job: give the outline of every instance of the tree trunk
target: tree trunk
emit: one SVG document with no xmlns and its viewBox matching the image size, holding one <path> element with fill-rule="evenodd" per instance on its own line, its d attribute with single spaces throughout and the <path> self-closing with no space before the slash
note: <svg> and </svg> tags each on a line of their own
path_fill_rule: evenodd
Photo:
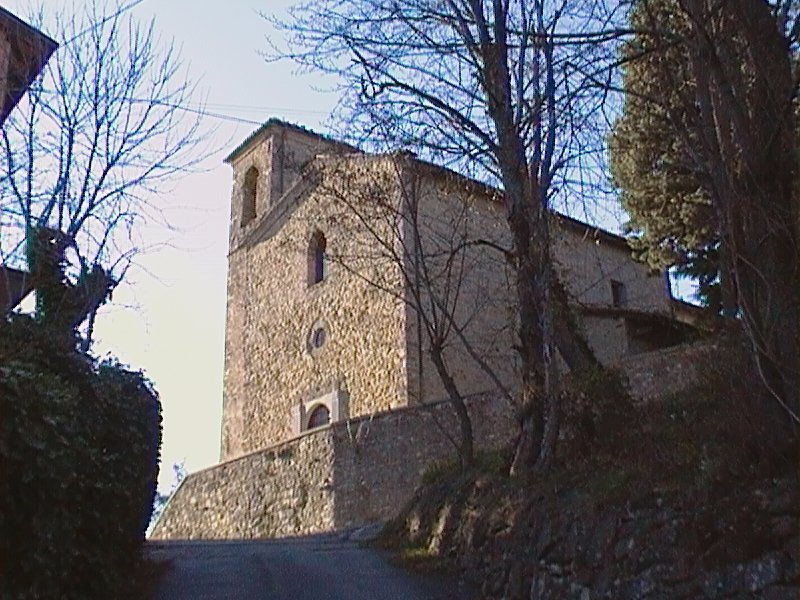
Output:
<svg viewBox="0 0 800 600">
<path fill-rule="evenodd" d="M 512 238 L 514 257 L 516 261 L 516 288 L 519 320 L 518 329 L 518 349 L 521 365 L 522 392 L 521 431 L 510 470 L 513 475 L 538 465 L 544 468 L 552 456 L 558 433 L 558 395 L 552 378 L 548 376 L 554 359 L 554 328 L 557 321 L 561 326 L 559 333 L 564 333 L 563 344 L 570 359 L 577 363 L 582 354 L 576 344 L 569 345 L 576 333 L 552 315 L 552 264 L 550 252 L 548 190 L 555 140 L 552 128 L 537 141 L 538 146 L 529 158 L 521 132 L 522 125 L 516 117 L 511 92 L 513 79 L 510 69 L 507 22 L 504 12 L 508 7 L 498 0 L 494 0 L 493 40 L 483 15 L 481 3 L 472 3 L 472 12 L 480 31 L 482 70 L 480 80 L 486 96 L 488 112 L 496 130 L 497 142 L 494 152 L 501 174 L 506 204 L 506 216 Z M 555 127 L 555 91 L 553 47 L 546 39 L 547 31 L 542 29 L 544 49 L 541 57 L 546 89 L 541 92 L 544 103 L 536 112 L 538 119 L 547 121 L 550 128 Z"/>
<path fill-rule="evenodd" d="M 797 143 L 792 101 L 795 86 L 787 45 L 767 4 L 759 0 L 729 0 L 710 7 L 700 0 L 694 0 L 685 4 L 692 18 L 691 62 L 698 112 L 696 125 L 715 190 L 712 196 L 721 228 L 723 246 L 729 253 L 730 267 L 744 324 L 764 386 L 795 423 L 800 423 L 800 241 L 798 237 Z M 739 56 L 729 56 L 721 52 L 722 42 L 736 37 L 744 47 Z"/>
<path fill-rule="evenodd" d="M 553 323 L 546 318 L 550 259 L 545 208 L 536 199 L 539 194 L 530 194 L 528 201 L 515 203 L 509 214 L 509 223 L 514 241 L 517 261 L 516 285 L 519 315 L 519 352 L 522 365 L 522 421 L 520 435 L 510 469 L 511 476 L 521 474 L 536 465 L 539 458 L 552 453 L 544 447 L 544 442 L 554 442 L 554 436 L 545 440 L 546 417 L 555 413 L 551 403 L 558 401 L 551 390 L 547 389 L 547 355 L 546 342 L 552 338 L 552 332 L 547 332 L 547 327 Z"/>
<path fill-rule="evenodd" d="M 549 298 L 552 308 L 554 334 L 555 338 L 554 342 L 561 356 L 571 371 L 580 371 L 600 368 L 601 366 L 588 344 L 581 334 L 574 319 L 569 301 L 568 293 L 560 280 L 554 266 L 550 263 L 550 273 L 549 277 L 550 289 Z"/>
<path fill-rule="evenodd" d="M 466 470 L 474 465 L 474 440 L 471 420 L 465 402 L 444 362 L 441 346 L 433 345 L 429 354 L 448 395 L 449 400 L 457 416 L 460 434 L 458 452 L 462 470 Z"/>
<path fill-rule="evenodd" d="M 732 237 L 736 238 L 736 252 L 733 263 L 739 302 L 746 330 L 760 375 L 768 391 L 783 407 L 795 424 L 800 424 L 800 337 L 800 259 L 789 221 L 781 220 L 776 200 L 780 199 L 780 190 L 771 189 L 770 181 L 762 181 L 745 186 L 747 196 L 754 200 L 743 202 L 738 212 Z"/>
</svg>

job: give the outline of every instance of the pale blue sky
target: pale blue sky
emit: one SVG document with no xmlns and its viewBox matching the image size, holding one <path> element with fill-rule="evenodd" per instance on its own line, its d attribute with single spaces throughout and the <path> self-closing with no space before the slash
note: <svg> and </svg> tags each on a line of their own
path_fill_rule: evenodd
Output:
<svg viewBox="0 0 800 600">
<path fill-rule="evenodd" d="M 225 155 L 257 126 L 213 119 L 218 128 L 215 140 L 220 150 L 207 161 L 207 172 L 187 176 L 176 182 L 168 199 L 170 221 L 180 230 L 172 236 L 172 247 L 147 254 L 138 261 L 144 268 L 131 273 L 130 285 L 116 291 L 113 304 L 98 323 L 96 351 L 101 354 L 111 353 L 132 366 L 144 369 L 159 391 L 163 406 L 162 485 L 168 485 L 172 474 L 171 464 L 185 459 L 189 472 L 214 464 L 219 458 L 222 388 L 230 177 L 230 168 L 221 163 Z M 165 40 L 174 39 L 193 77 L 200 78 L 207 95 L 208 111 L 261 122 L 273 116 L 319 129 L 337 98 L 314 90 L 324 82 L 294 75 L 290 64 L 268 64 L 257 53 L 266 48 L 267 24 L 256 12 L 284 11 L 290 0 L 234 0 L 220 1 L 176 0 L 144 0 L 131 10 L 140 19 L 155 17 L 157 30 Z M 31 0 L 4 1 L 3 6 L 24 18 Z M 84 0 L 62 2 L 79 10 Z M 47 8 L 61 4 L 54 0 L 45 0 Z M 153 232 L 154 239 L 164 234 Z"/>
</svg>

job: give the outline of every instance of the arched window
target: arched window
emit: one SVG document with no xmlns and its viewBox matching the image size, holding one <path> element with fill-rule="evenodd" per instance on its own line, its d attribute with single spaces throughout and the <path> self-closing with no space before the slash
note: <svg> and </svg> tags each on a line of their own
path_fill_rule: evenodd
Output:
<svg viewBox="0 0 800 600">
<path fill-rule="evenodd" d="M 309 244 L 308 255 L 308 284 L 311 285 L 322 282 L 326 275 L 326 239 L 324 235 L 321 231 L 317 231 L 312 236 Z"/>
<path fill-rule="evenodd" d="M 258 186 L 259 172 L 257 168 L 253 166 L 246 171 L 244 182 L 242 200 L 242 214 L 241 225 L 245 226 L 256 217 L 256 201 L 258 193 Z"/>
<path fill-rule="evenodd" d="M 330 424 L 330 413 L 328 409 L 325 405 L 320 404 L 313 409 L 309 415 L 307 428 L 310 429 Z"/>
</svg>

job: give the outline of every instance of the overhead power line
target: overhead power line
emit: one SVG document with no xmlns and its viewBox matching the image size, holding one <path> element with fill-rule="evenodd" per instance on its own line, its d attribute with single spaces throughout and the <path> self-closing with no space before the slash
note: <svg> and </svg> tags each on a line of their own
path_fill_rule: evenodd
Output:
<svg viewBox="0 0 800 600">
<path fill-rule="evenodd" d="M 65 46 L 73 42 L 84 35 L 94 30 L 127 11 L 142 3 L 145 0 L 135 0 L 121 7 L 111 14 L 97 22 L 92 24 L 85 29 L 79 32 L 69 39 L 62 42 L 59 47 Z"/>
</svg>

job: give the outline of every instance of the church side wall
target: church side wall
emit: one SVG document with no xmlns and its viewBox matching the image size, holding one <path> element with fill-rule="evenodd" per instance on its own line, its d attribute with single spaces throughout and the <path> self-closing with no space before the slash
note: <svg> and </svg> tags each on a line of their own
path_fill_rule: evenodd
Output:
<svg viewBox="0 0 800 600">
<path fill-rule="evenodd" d="M 511 248 L 510 236 L 501 203 L 484 192 L 472 189 L 460 178 L 437 174 L 420 176 L 413 191 L 418 195 L 422 242 L 428 253 L 449 257 L 448 250 L 468 241 L 466 250 L 458 253 L 454 263 L 462 270 L 452 269 L 449 273 L 461 279 L 454 313 L 458 322 L 465 325 L 466 337 L 508 388 L 514 390 L 518 385 L 518 374 L 513 371 L 517 354 L 513 351 L 516 292 L 512 273 L 501 254 L 485 244 L 473 244 L 478 240 L 491 242 L 503 248 Z M 629 247 L 587 228 L 577 227 L 565 219 L 552 219 L 554 256 L 559 273 L 572 299 L 578 306 L 613 307 L 612 280 L 622 288 L 619 308 L 668 314 L 670 309 L 668 292 L 663 276 L 650 274 L 646 266 L 633 261 Z M 409 308 L 406 315 L 409 392 L 413 401 L 430 401 L 446 398 L 445 390 L 428 355 L 429 339 L 415 311 Z M 626 321 L 620 316 L 586 314 L 580 317 L 580 325 L 588 343 L 602 363 L 609 364 L 631 352 Z M 451 332 L 445 357 L 464 395 L 491 390 L 495 386 L 465 350 L 463 344 Z M 436 259 L 430 260 L 429 271 L 447 274 Z M 454 286 L 442 276 L 443 285 Z"/>
<path fill-rule="evenodd" d="M 448 307 L 447 314 L 452 317 L 471 347 L 508 389 L 515 389 L 518 385 L 514 365 L 514 298 L 512 274 L 502 253 L 486 244 L 491 242 L 501 248 L 511 248 L 502 205 L 475 194 L 464 185 L 463 179 L 423 173 L 414 180 L 413 192 L 418 199 L 418 225 L 407 223 L 405 236 L 410 239 L 418 228 L 422 250 L 415 258 L 421 264 L 408 266 L 410 273 L 422 273 L 414 278 L 422 298 L 422 305 L 429 320 L 447 325 L 444 311 L 431 309 L 431 294 Z M 444 399 L 448 396 L 429 354 L 431 339 L 417 311 L 409 308 L 406 320 L 409 388 L 413 401 L 430 402 Z M 467 396 L 496 390 L 496 386 L 466 347 L 452 327 L 445 338 L 444 358 L 461 394 Z M 426 279 L 423 268 L 433 276 Z"/>
<path fill-rule="evenodd" d="M 553 230 L 555 258 L 560 269 L 562 280 L 572 294 L 581 304 L 595 306 L 611 306 L 613 299 L 611 285 L 612 280 L 623 284 L 625 292 L 624 308 L 668 314 L 670 309 L 668 289 L 662 274 L 650 274 L 646 265 L 633 261 L 629 247 L 608 241 L 602 236 L 593 234 L 591 229 L 580 231 L 555 220 Z"/>
<path fill-rule="evenodd" d="M 621 286 L 620 308 L 668 314 L 670 309 L 670 296 L 663 276 L 650 274 L 646 266 L 633 260 L 629 247 L 611 241 L 589 229 L 579 229 L 567 223 L 554 220 L 553 232 L 554 244 L 554 255 L 562 281 L 573 299 L 580 305 L 592 307 L 614 307 L 612 280 Z M 607 364 L 629 353 L 628 336 L 624 319 L 585 315 L 582 320 L 583 332 L 596 357 L 603 363 Z"/>
</svg>

